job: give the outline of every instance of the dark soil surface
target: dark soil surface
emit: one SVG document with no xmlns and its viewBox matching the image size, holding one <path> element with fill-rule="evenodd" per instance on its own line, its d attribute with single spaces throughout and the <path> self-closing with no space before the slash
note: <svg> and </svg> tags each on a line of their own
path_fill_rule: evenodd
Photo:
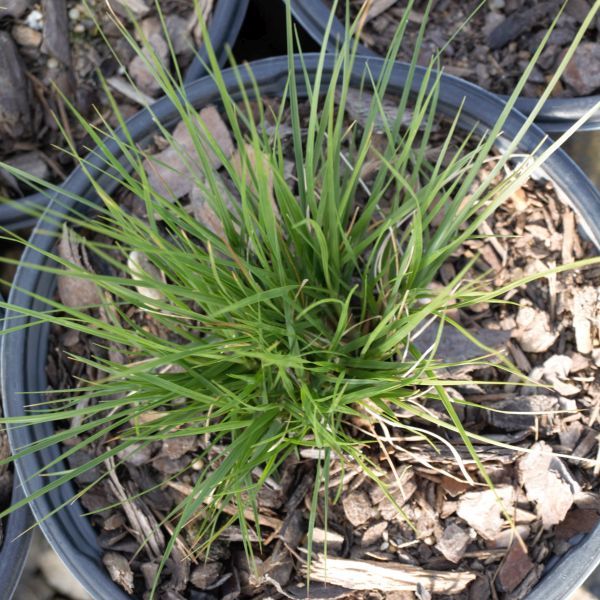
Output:
<svg viewBox="0 0 600 600">
<path fill-rule="evenodd" d="M 69 140 L 79 152 L 90 145 L 89 136 L 73 115 L 69 103 L 93 126 L 104 129 L 106 121 L 110 126 L 118 125 L 106 94 L 100 82 L 100 72 L 114 96 L 120 111 L 126 119 L 158 95 L 160 90 L 142 59 L 136 56 L 113 19 L 119 19 L 134 37 L 141 39 L 130 18 L 134 19 L 162 62 L 167 65 L 172 61 L 154 2 L 144 0 L 93 0 L 89 2 L 90 10 L 76 0 L 42 0 L 41 4 L 30 0 L 5 0 L 0 8 L 0 160 L 8 163 L 42 179 L 60 181 L 72 170 L 73 161 L 66 151 Z M 180 67 L 184 69 L 190 62 L 202 35 L 191 2 L 165 0 L 161 7 Z M 0 171 L 0 196 L 20 197 L 30 191 L 7 172 Z M 212 11 L 213 0 L 203 0 L 200 4 L 208 20 Z M 135 90 L 126 77 L 127 72 L 140 90 Z"/>
<path fill-rule="evenodd" d="M 368 433 L 377 437 L 380 447 L 373 456 L 404 515 L 359 469 L 334 463 L 329 490 L 321 489 L 315 536 L 315 551 L 329 550 L 326 564 L 319 555 L 312 566 L 311 598 L 402 599 L 444 598 L 517 600 L 525 597 L 539 580 L 543 571 L 590 531 L 600 519 L 600 501 L 597 459 L 600 405 L 600 338 L 597 324 L 600 289 L 599 268 L 547 277 L 509 293 L 507 305 L 485 304 L 453 315 L 474 337 L 501 352 L 531 380 L 525 388 L 492 363 L 484 369 L 448 368 L 447 377 L 456 380 L 451 397 L 471 403 L 458 408 L 467 430 L 522 449 L 518 450 L 477 442 L 477 450 L 520 536 L 520 543 L 459 439 L 408 414 L 403 416 L 412 427 L 429 429 L 441 441 L 435 451 L 419 436 L 386 424 L 358 420 L 349 426 L 358 440 Z M 206 555 L 194 553 L 194 527 L 182 533 L 161 579 L 160 598 L 218 598 L 306 598 L 305 573 L 308 518 L 318 453 L 306 450 L 284 464 L 277 480 L 269 480 L 260 495 L 261 547 L 255 538 L 256 571 L 247 564 L 239 527 L 229 526 Z M 170 528 L 157 525 L 191 491 L 200 467 L 196 460 L 204 441 L 191 435 L 149 445 L 123 458 L 124 463 L 80 499 L 97 530 L 107 569 L 117 584 L 141 597 L 151 584 Z M 444 266 L 435 285 L 447 284 L 472 256 L 478 255 L 472 276 L 494 272 L 494 286 L 593 254 L 593 247 L 582 238 L 578 220 L 549 183 L 531 181 L 515 193 L 479 231 L 483 238 L 470 242 Z M 69 332 L 54 330 L 48 366 L 49 384 L 55 389 L 75 386 L 78 378 L 95 379 L 96 372 L 67 358 L 68 352 L 85 358 L 98 351 L 94 340 Z M 205 205 L 194 203 L 194 190 L 180 184 L 188 179 L 166 170 L 154 185 L 171 176 L 170 187 L 204 225 L 212 221 Z M 443 336 L 437 356 L 442 360 L 467 359 L 482 354 L 476 346 L 449 332 Z M 217 112 L 209 107 L 199 114 L 214 130 L 223 131 Z M 160 327 L 149 313 L 139 313 L 135 321 L 161 335 Z M 109 463 L 77 480 L 83 487 L 114 466 Z M 443 421 L 448 419 L 437 402 L 425 401 L 425 409 Z M 101 452 L 102 447 L 92 447 L 71 462 L 73 467 Z M 141 490 L 153 490 L 119 508 L 106 508 Z M 367 187 L 377 171 L 372 163 L 362 176 Z M 157 138 L 158 159 L 163 160 L 170 149 Z M 430 343 L 428 330 L 414 342 L 425 350 Z M 150 544 L 137 553 L 149 531 L 153 531 Z M 137 212 L 134 200 L 125 196 L 120 200 Z M 344 489 L 339 502 L 333 503 L 339 484 Z M 178 132 L 180 144 L 185 144 L 185 132 Z M 156 177 L 156 164 L 147 174 Z M 505 386 L 485 382 L 504 381 Z"/>
<path fill-rule="evenodd" d="M 561 0 L 488 0 L 449 44 L 441 58 L 445 71 L 478 84 L 491 91 L 507 95 L 511 93 L 563 3 Z M 569 0 L 564 13 L 559 20 L 524 89 L 523 96 L 539 98 L 583 20 L 590 10 L 592 3 L 587 0 Z M 553 93 L 557 97 L 579 97 L 598 93 L 600 88 L 600 22 L 597 18 L 584 36 L 585 41 L 577 50 L 574 57 Z M 434 0 L 419 62 L 426 66 L 430 59 L 467 20 L 479 4 L 478 0 L 463 2 L 456 0 Z M 406 2 L 399 0 L 374 0 L 367 15 L 361 41 L 380 55 L 386 55 L 399 23 L 405 11 Z M 427 1 L 417 0 L 409 16 L 407 31 L 398 56 L 399 60 L 410 62 Z M 350 0 L 352 13 L 354 17 L 366 0 Z M 343 19 L 346 2 L 339 2 L 338 16 Z"/>
</svg>

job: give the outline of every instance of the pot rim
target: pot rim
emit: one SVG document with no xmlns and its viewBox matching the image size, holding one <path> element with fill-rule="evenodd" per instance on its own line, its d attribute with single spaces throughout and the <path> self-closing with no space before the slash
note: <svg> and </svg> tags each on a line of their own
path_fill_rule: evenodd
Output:
<svg viewBox="0 0 600 600">
<path fill-rule="evenodd" d="M 78 503 L 68 503 L 74 491 L 69 483 L 31 502 L 32 512 L 39 521 L 64 502 L 67 506 L 40 524 L 49 542 L 86 589 L 96 598 L 111 600 L 130 598 L 109 577 L 102 564 L 95 533 Z M 48 327 L 36 326 L 5 334 L 1 339 L 0 358 L 4 410 L 7 417 L 24 415 L 24 393 L 45 389 L 45 369 L 48 346 Z M 600 194 L 580 169 L 562 150 L 557 150 L 540 169 L 565 195 L 570 204 L 587 223 L 589 232 L 596 246 L 600 247 Z M 438 106 L 441 112 L 453 115 L 462 103 L 461 126 L 486 130 L 496 122 L 504 108 L 502 100 L 477 86 L 448 75 L 442 75 Z M 581 545 L 564 558 L 567 570 L 553 568 L 536 587 L 531 598 L 538 598 L 537 589 L 543 588 L 544 600 L 562 600 L 587 577 L 600 558 L 600 525 Z M 29 308 L 42 308 L 45 304 L 28 296 L 27 289 L 43 297 L 53 294 L 56 278 L 33 268 L 46 262 L 44 255 L 30 247 L 25 250 L 14 280 L 9 299 L 9 304 Z M 283 90 L 289 75 L 288 57 L 274 57 L 251 63 L 252 72 L 263 95 L 275 95 Z M 56 242 L 51 233 L 60 229 L 59 216 L 65 214 L 76 202 L 64 195 L 56 195 L 30 238 L 31 246 L 49 251 Z M 16 470 L 27 496 L 44 485 L 36 472 L 59 454 L 55 446 L 16 461 Z M 219 93 L 213 79 L 206 77 L 186 87 L 186 94 L 196 108 L 219 101 Z M 8 427 L 9 438 L 12 449 L 26 446 L 51 432 L 51 423 L 25 427 Z M 240 81 L 251 94 L 252 90 L 248 68 L 223 70 L 222 76 L 227 88 L 239 99 Z M 146 109 L 128 120 L 128 130 L 134 141 L 142 140 L 155 126 Z M 523 152 L 542 151 L 550 144 L 543 131 L 534 125 L 525 134 L 518 148 Z M 367 66 L 375 81 L 386 63 L 382 60 L 358 57 L 353 71 L 352 85 L 359 86 Z M 62 186 L 66 192 L 92 198 L 86 173 L 77 168 Z M 167 127 L 178 120 L 176 111 L 168 99 L 164 97 L 151 107 L 155 118 Z M 110 176 L 101 173 L 101 161 L 94 151 L 88 156 L 88 166 L 107 193 L 111 194 L 118 185 Z M 303 67 L 313 74 L 320 58 L 314 54 L 305 54 L 302 59 L 294 57 L 300 94 L 304 91 Z M 525 123 L 525 117 L 516 110 L 509 114 L 503 128 L 505 141 L 512 139 Z M 398 93 L 406 82 L 407 65 L 395 64 L 387 92 Z M 27 322 L 27 318 L 8 308 L 7 316 L 11 324 Z M 334 59 L 329 55 L 325 60 L 324 82 L 329 80 Z M 422 80 L 424 70 L 418 67 L 412 86 L 414 92 Z M 114 141 L 107 141 L 110 152 L 116 152 L 117 146 Z M 31 365 L 26 372 L 23 365 Z"/>
</svg>

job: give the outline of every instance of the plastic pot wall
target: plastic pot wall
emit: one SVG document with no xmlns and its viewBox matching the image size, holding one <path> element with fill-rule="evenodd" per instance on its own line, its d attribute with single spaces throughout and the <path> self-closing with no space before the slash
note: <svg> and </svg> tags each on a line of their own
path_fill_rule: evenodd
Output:
<svg viewBox="0 0 600 600">
<path fill-rule="evenodd" d="M 31 541 L 31 532 L 27 531 L 34 523 L 32 514 L 28 507 L 22 507 L 10 515 L 6 520 L 4 530 L 4 538 L 0 550 L 0 581 L 1 585 L 0 596 L 3 600 L 10 600 L 13 595 L 20 580 L 27 557 Z M 12 504 L 24 497 L 20 490 L 18 478 L 15 474 L 13 483 L 12 498 Z"/>
<path fill-rule="evenodd" d="M 129 597 L 109 578 L 101 562 L 101 550 L 90 522 L 81 515 L 84 511 L 78 502 L 67 503 L 74 493 L 72 485 L 65 485 L 31 502 L 34 516 L 40 519 L 65 502 L 67 506 L 41 524 L 44 534 L 65 563 L 90 593 L 97 599 L 115 600 Z M 5 413 L 9 416 L 24 416 L 28 393 L 46 389 L 45 369 L 48 351 L 48 327 L 36 325 L 3 335 L 0 360 Z M 498 119 L 504 107 L 501 100 L 481 88 L 445 74 L 442 78 L 438 105 L 441 113 L 454 116 L 462 102 L 461 125 L 469 130 L 476 126 L 482 131 L 490 128 Z M 600 239 L 600 195 L 579 168 L 560 150 L 546 161 L 543 171 L 565 195 L 566 199 L 588 225 L 589 234 L 598 246 Z M 549 571 L 532 595 L 531 599 L 563 600 L 591 571 L 600 557 L 600 527 Z M 12 305 L 28 309 L 43 309 L 46 305 L 26 292 L 32 292 L 42 298 L 52 296 L 56 286 L 55 277 L 24 264 L 43 265 L 49 261 L 39 252 L 29 247 L 23 254 L 23 264 L 18 268 L 9 300 Z M 252 70 L 262 95 L 281 95 L 290 74 L 287 58 L 272 58 L 252 63 Z M 34 493 L 45 483 L 36 472 L 59 456 L 58 447 L 51 447 L 16 461 L 16 468 L 27 496 Z M 47 252 L 53 248 L 56 238 L 42 231 L 59 232 L 61 225 L 59 216 L 76 203 L 63 195 L 51 203 L 52 218 L 43 219 L 31 236 L 31 245 Z M 52 433 L 52 423 L 41 423 L 34 426 L 8 429 L 12 448 L 27 446 Z M 205 78 L 186 87 L 188 97 L 197 109 L 218 101 L 219 93 L 212 79 Z M 148 113 L 143 111 L 128 121 L 128 128 L 134 141 L 142 140 L 156 129 Z M 87 176 L 77 169 L 62 186 L 68 192 L 94 199 Z M 238 78 L 251 95 L 252 89 L 246 68 L 237 73 L 230 69 L 223 73 L 224 82 L 234 97 L 240 98 Z M 544 133 L 534 125 L 522 139 L 519 150 L 526 153 L 548 146 Z M 166 98 L 152 106 L 156 119 L 168 127 L 177 121 L 177 112 Z M 500 146 L 515 136 L 526 120 L 519 112 L 513 111 L 504 124 L 505 137 Z M 393 68 L 388 92 L 398 95 L 405 86 L 407 71 L 405 66 L 398 64 Z M 111 177 L 92 169 L 102 188 L 110 195 L 118 185 Z M 352 78 L 352 85 L 359 86 L 365 72 L 366 58 L 358 58 Z M 368 59 L 369 67 L 376 81 L 384 65 L 381 59 Z M 304 58 L 308 74 L 315 73 L 318 57 L 308 54 Z M 301 62 L 296 60 L 295 66 L 300 94 L 305 88 Z M 10 310 L 11 325 L 28 322 L 28 318 Z M 325 62 L 324 82 L 331 77 L 333 61 L 329 56 Z M 418 70 L 412 85 L 414 92 L 421 85 L 423 70 Z M 91 152 L 89 162 L 96 167 L 102 167 L 101 157 Z M 108 141 L 110 152 L 117 152 L 116 143 Z M 55 469 L 61 470 L 67 467 L 59 462 Z"/>
<path fill-rule="evenodd" d="M 339 40 L 343 40 L 345 35 L 345 26 L 339 19 L 334 18 L 329 39 L 325 40 L 326 27 L 329 21 L 331 9 L 321 0 L 283 0 L 284 3 L 290 2 L 292 12 L 296 20 L 315 41 L 320 45 L 326 44 L 329 50 L 334 51 Z M 547 100 L 536 119 L 536 124 L 549 133 L 556 133 L 565 131 L 600 101 L 600 95 L 572 98 L 552 98 Z M 527 115 L 531 113 L 537 102 L 535 98 L 520 97 L 517 101 L 515 106 L 518 110 Z M 595 131 L 600 129 L 600 110 L 580 129 Z M 366 56 L 373 57 L 379 56 L 372 50 L 361 44 L 360 52 Z"/>
<path fill-rule="evenodd" d="M 3 600 L 10 600 L 15 592 L 23 570 L 31 541 L 31 532 L 24 533 L 33 525 L 33 515 L 28 507 L 22 507 L 7 517 L 3 524 L 3 540 L 0 546 L 0 581 L 1 585 L 0 596 Z M 11 503 L 15 503 L 23 497 L 16 473 L 13 477 L 13 483 L 11 497 Z M 0 310 L 0 318 L 4 311 Z"/>
<path fill-rule="evenodd" d="M 217 0 L 208 28 L 208 32 L 214 51 L 222 66 L 227 59 L 227 48 L 233 46 L 237 38 L 247 12 L 249 0 Z M 8 204 L 0 205 L 0 226 L 13 230 L 18 230 L 34 226 L 38 219 L 23 211 L 23 207 L 28 207 L 29 211 L 43 209 L 49 202 L 49 197 L 47 193 L 35 193 Z M 205 65 L 209 63 L 207 52 L 205 48 L 201 46 L 185 73 L 184 80 L 186 85 L 208 74 Z"/>
</svg>

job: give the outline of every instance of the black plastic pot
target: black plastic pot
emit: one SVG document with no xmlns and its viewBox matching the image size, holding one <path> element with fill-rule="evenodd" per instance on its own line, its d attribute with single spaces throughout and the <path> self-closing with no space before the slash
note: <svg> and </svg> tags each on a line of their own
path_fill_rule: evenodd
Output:
<svg viewBox="0 0 600 600">
<path fill-rule="evenodd" d="M 101 563 L 101 551 L 92 527 L 79 503 L 75 501 L 40 524 L 44 534 L 65 563 L 90 593 L 97 599 L 116 600 L 128 597 L 110 578 Z M 28 393 L 46 389 L 45 369 L 48 352 L 48 327 L 36 325 L 3 335 L 0 360 L 5 414 L 9 416 L 23 416 Z M 578 167 L 561 150 L 548 159 L 542 170 L 565 194 L 569 202 L 588 225 L 589 235 L 600 247 L 600 195 Z M 495 96 L 473 85 L 445 74 L 441 81 L 439 107 L 441 112 L 453 116 L 463 102 L 461 125 L 469 129 L 476 126 L 485 131 L 497 121 L 504 107 L 503 102 Z M 549 571 L 530 598 L 563 600 L 589 573 L 600 558 L 600 527 Z M 9 301 L 12 305 L 27 309 L 44 309 L 44 302 L 33 298 L 31 292 L 39 298 L 51 297 L 56 287 L 55 277 L 34 268 L 49 261 L 38 251 L 28 247 L 23 256 L 23 261 L 16 274 Z M 262 95 L 281 95 L 290 74 L 287 58 L 273 58 L 252 63 L 252 69 Z M 45 483 L 36 472 L 59 456 L 59 448 L 53 447 L 17 460 L 16 468 L 26 494 L 31 495 Z M 62 227 L 56 214 L 65 214 L 75 203 L 64 195 L 48 208 L 56 211 L 45 223 L 43 218 L 31 237 L 31 245 L 47 252 L 54 246 L 56 238 L 43 232 L 41 227 L 55 233 Z M 34 514 L 40 520 L 71 498 L 74 492 L 72 485 L 66 485 L 30 503 Z M 52 433 L 53 424 L 45 423 L 29 427 L 9 428 L 10 441 L 13 448 L 27 446 Z M 186 87 L 188 98 L 198 108 L 218 101 L 219 93 L 212 79 L 205 78 Z M 134 141 L 143 139 L 156 128 L 146 111 L 131 118 L 127 126 Z M 77 169 L 65 183 L 65 190 L 92 199 L 91 186 L 85 174 Z M 246 68 L 237 73 L 227 69 L 223 74 L 224 81 L 234 97 L 240 97 L 238 78 L 251 95 L 252 89 Z M 544 133 L 534 125 L 521 141 L 520 151 L 531 152 L 539 146 L 547 147 Z M 177 112 L 166 98 L 152 106 L 157 119 L 168 127 L 177 120 Z M 304 55 L 304 65 L 297 59 L 295 66 L 300 94 L 304 91 L 303 65 L 310 74 L 315 72 L 318 56 Z M 505 140 L 513 139 L 526 120 L 515 110 L 504 123 Z M 399 64 L 393 69 L 389 89 L 390 93 L 399 93 L 405 87 L 407 68 Z M 119 184 L 98 169 L 93 173 L 106 193 L 112 193 Z M 366 59 L 358 58 L 351 85 L 359 86 L 365 73 Z M 12 325 L 28 323 L 29 319 L 10 309 L 7 314 Z M 369 60 L 369 68 L 376 81 L 383 66 L 383 60 Z M 331 77 L 333 60 L 330 56 L 325 63 L 325 82 Z M 418 70 L 412 86 L 415 92 L 421 84 L 423 71 Z M 89 162 L 96 167 L 102 167 L 101 157 L 91 153 Z M 118 151 L 115 141 L 107 143 L 112 153 Z M 56 464 L 56 471 L 64 469 L 66 465 Z"/>
<path fill-rule="evenodd" d="M 331 10 L 322 0 L 282 0 L 290 3 L 294 17 L 310 36 L 320 45 L 327 44 L 329 50 L 334 51 L 339 40 L 343 40 L 345 35 L 345 27 L 341 21 L 335 18 L 332 25 L 330 38 L 325 40 L 325 34 Z M 537 117 L 536 122 L 543 130 L 549 133 L 557 133 L 564 132 L 600 101 L 600 95 L 572 98 L 554 98 L 547 100 Z M 537 103 L 537 99 L 521 97 L 517 101 L 515 107 L 526 115 L 530 114 Z M 600 130 L 600 110 L 580 129 L 590 131 Z M 372 57 L 378 56 L 373 50 L 361 44 L 360 49 L 361 54 Z"/>
<path fill-rule="evenodd" d="M 208 30 L 212 45 L 221 65 L 227 61 L 227 47 L 233 47 L 236 40 L 247 12 L 249 0 L 217 0 Z M 37 220 L 36 216 L 31 216 L 32 209 L 37 213 L 49 203 L 48 194 L 34 193 L 9 204 L 0 205 L 0 226 L 13 230 L 19 230 L 34 226 Z M 206 75 L 207 71 L 205 66 L 208 62 L 208 56 L 205 48 L 201 46 L 185 73 L 184 80 L 186 84 L 194 81 Z M 22 209 L 28 209 L 27 213 Z"/>
</svg>

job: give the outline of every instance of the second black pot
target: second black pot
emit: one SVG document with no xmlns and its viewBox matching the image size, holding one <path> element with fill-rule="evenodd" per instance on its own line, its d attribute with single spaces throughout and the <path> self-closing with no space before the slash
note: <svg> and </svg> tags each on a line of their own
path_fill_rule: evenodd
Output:
<svg viewBox="0 0 600 600">
<path fill-rule="evenodd" d="M 39 520 L 67 501 L 67 506 L 43 522 L 41 527 L 48 540 L 67 566 L 94 597 L 103 600 L 115 600 L 129 598 L 110 578 L 101 562 L 101 551 L 95 532 L 78 502 L 68 503 L 74 492 L 72 485 L 65 485 L 31 502 L 34 514 Z M 5 415 L 14 417 L 24 415 L 28 394 L 46 389 L 45 369 L 48 352 L 48 327 L 35 325 L 3 335 L 1 351 L 2 387 Z M 51 252 L 56 238 L 42 231 L 59 232 L 61 225 L 59 216 L 75 204 L 69 197 L 63 196 L 54 200 L 49 209 L 54 211 L 53 218 L 41 223 L 33 234 L 15 278 L 9 301 L 11 305 L 27 309 L 42 310 L 46 304 L 37 298 L 51 297 L 56 287 L 56 278 L 35 268 L 48 262 L 47 258 L 35 248 Z M 600 248 L 600 195 L 578 167 L 561 151 L 557 151 L 545 163 L 543 170 L 565 196 L 586 224 L 590 237 Z M 441 112 L 453 116 L 462 104 L 461 125 L 469 130 L 476 125 L 481 131 L 493 127 L 505 107 L 503 102 L 495 96 L 471 84 L 450 76 L 442 76 L 438 106 Z M 548 572 L 531 595 L 531 600 L 562 600 L 585 579 L 600 558 L 600 526 Z M 252 71 L 262 95 L 281 95 L 290 75 L 287 58 L 274 58 L 251 63 Z M 56 446 L 17 460 L 16 468 L 27 496 L 33 494 L 46 483 L 37 473 L 60 454 Z M 53 433 L 52 422 L 33 426 L 8 429 L 13 449 L 29 445 Z M 219 101 L 219 91 L 211 78 L 205 78 L 187 87 L 187 96 L 197 109 Z M 158 129 L 146 110 L 128 121 L 128 128 L 133 141 L 138 142 Z M 240 83 L 252 95 L 252 86 L 247 69 L 224 71 L 223 78 L 232 95 L 239 98 Z M 76 170 L 65 183 L 64 190 L 93 200 L 90 182 L 82 170 Z M 543 132 L 534 125 L 522 139 L 518 150 L 528 153 L 548 145 Z M 177 110 L 164 98 L 152 107 L 156 118 L 167 127 L 178 120 Z M 303 64 L 298 58 L 295 63 L 299 92 L 304 90 L 303 67 L 312 75 L 316 71 L 318 56 L 305 54 Z M 514 138 L 526 121 L 518 111 L 513 111 L 504 123 L 504 142 Z M 388 91 L 397 95 L 406 86 L 407 68 L 399 63 L 393 70 Z M 92 171 L 106 192 L 111 195 L 119 183 L 98 171 Z M 351 85 L 359 86 L 363 80 L 367 59 L 361 57 L 356 63 Z M 384 65 L 381 59 L 367 60 L 375 81 Z M 10 309 L 11 325 L 28 323 L 29 319 Z M 333 59 L 329 56 L 325 62 L 324 82 L 331 77 Z M 418 70 L 412 85 L 415 92 L 422 82 L 423 70 Z M 89 160 L 94 167 L 102 168 L 102 159 L 92 154 Z M 117 144 L 108 141 L 110 152 L 117 152 Z M 66 468 L 64 464 L 57 464 L 57 471 Z"/>
<path fill-rule="evenodd" d="M 329 21 L 331 9 L 321 0 L 283 0 L 284 3 L 290 2 L 291 9 L 294 17 L 304 29 L 320 46 L 326 44 L 330 52 L 335 50 L 337 41 L 345 39 L 346 32 L 345 27 L 339 19 L 334 18 L 329 39 L 325 40 L 326 27 Z M 559 133 L 567 131 L 575 122 L 600 102 L 600 95 L 572 98 L 552 98 L 547 100 L 536 119 L 536 124 L 549 133 Z M 529 115 L 537 104 L 537 99 L 522 97 L 517 100 L 515 107 L 525 115 Z M 580 129 L 584 131 L 593 131 L 600 130 L 600 110 Z M 369 57 L 377 57 L 376 52 L 360 44 L 360 53 Z"/>
</svg>

